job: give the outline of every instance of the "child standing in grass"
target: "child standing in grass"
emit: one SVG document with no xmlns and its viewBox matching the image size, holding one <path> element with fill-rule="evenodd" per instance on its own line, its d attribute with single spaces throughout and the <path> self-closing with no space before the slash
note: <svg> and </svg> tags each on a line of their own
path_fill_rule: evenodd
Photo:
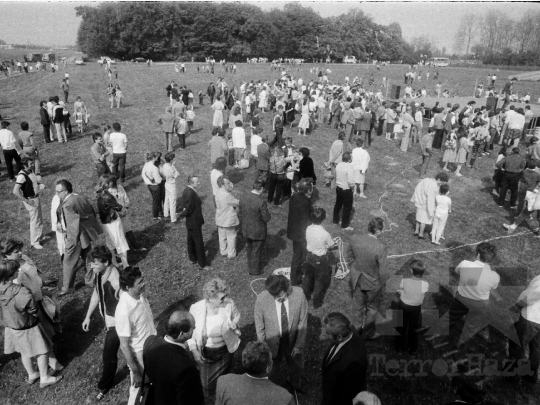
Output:
<svg viewBox="0 0 540 405">
<path fill-rule="evenodd" d="M 412 278 L 406 278 L 402 279 L 398 292 L 399 297 L 398 308 L 402 312 L 403 322 L 401 327 L 395 327 L 400 335 L 396 336 L 395 343 L 396 350 L 399 352 L 407 351 L 410 355 L 416 353 L 418 349 L 418 331 L 421 312 L 421 308 L 425 294 L 429 288 L 429 284 L 422 279 L 425 272 L 425 267 L 422 261 L 416 260 L 412 260 L 409 266 L 412 272 Z"/>
<path fill-rule="evenodd" d="M 193 110 L 193 105 L 189 105 L 187 110 L 186 112 L 187 130 L 187 134 L 190 135 L 193 128 L 195 116 L 195 114 Z"/>
<path fill-rule="evenodd" d="M 440 187 L 440 194 L 436 198 L 436 206 L 432 229 L 432 243 L 436 245 L 440 245 L 439 241 L 443 234 L 448 217 L 448 216 L 451 211 L 451 200 L 448 196 L 449 188 L 448 184 L 442 184 Z"/>
<path fill-rule="evenodd" d="M 79 133 L 82 133 L 83 131 L 83 114 L 81 110 L 78 110 L 75 114 L 75 118 Z"/>
<path fill-rule="evenodd" d="M 404 133 L 402 125 L 403 124 L 402 115 L 399 111 L 395 117 L 394 130 L 394 139 L 399 140 L 401 139 L 400 135 L 403 137 Z"/>
<path fill-rule="evenodd" d="M 179 113 L 179 119 L 177 123 L 177 133 L 179 140 L 181 149 L 185 149 L 186 147 L 186 138 L 187 122 L 183 113 Z"/>
</svg>

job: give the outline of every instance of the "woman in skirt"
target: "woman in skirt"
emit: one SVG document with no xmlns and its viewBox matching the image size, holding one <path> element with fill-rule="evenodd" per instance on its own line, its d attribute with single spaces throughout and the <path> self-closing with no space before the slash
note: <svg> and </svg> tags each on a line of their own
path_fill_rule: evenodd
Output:
<svg viewBox="0 0 540 405">
<path fill-rule="evenodd" d="M 443 170 L 449 171 L 448 164 L 452 164 L 456 161 L 457 149 L 457 136 L 453 130 L 448 136 L 447 140 L 445 144 L 445 150 L 443 155 L 443 159 L 442 159 L 445 164 Z"/>
<path fill-rule="evenodd" d="M 40 387 L 45 388 L 60 381 L 63 376 L 49 376 L 49 356 L 55 357 L 52 350 L 53 346 L 51 339 L 46 334 L 38 317 L 38 308 L 30 290 L 17 282 L 20 266 L 17 261 L 3 259 L 0 263 L 0 305 L 1 317 L 5 326 L 4 354 L 20 353 L 23 365 L 28 375 L 27 383 L 32 384 L 40 380 Z M 39 372 L 35 370 L 34 358 L 36 358 Z M 62 367 L 56 362 L 58 370 Z"/>
<path fill-rule="evenodd" d="M 216 100 L 212 105 L 211 107 L 214 111 L 213 122 L 213 127 L 223 128 L 223 111 L 225 107 L 221 100 L 223 96 L 218 96 Z"/>
</svg>

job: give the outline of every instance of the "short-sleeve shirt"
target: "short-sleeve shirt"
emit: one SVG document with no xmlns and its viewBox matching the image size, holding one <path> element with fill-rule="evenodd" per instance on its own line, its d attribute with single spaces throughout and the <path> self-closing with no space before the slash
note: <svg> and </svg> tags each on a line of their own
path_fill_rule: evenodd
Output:
<svg viewBox="0 0 540 405">
<path fill-rule="evenodd" d="M 492 271 L 489 265 L 478 261 L 471 262 L 471 261 L 464 260 L 457 266 L 456 271 L 460 276 L 458 291 L 462 297 L 474 300 L 489 300 L 490 291 L 497 288 L 500 281 L 500 277 L 496 272 Z"/>
<path fill-rule="evenodd" d="M 306 233 L 307 251 L 312 253 L 317 256 L 323 256 L 327 254 L 328 248 L 334 245 L 334 242 L 331 236 L 321 225 L 317 225 L 313 224 L 306 228 Z"/>
<path fill-rule="evenodd" d="M 149 336 L 158 334 L 154 325 L 153 315 L 148 301 L 142 296 L 137 300 L 132 297 L 126 291 L 121 291 L 119 301 L 115 313 L 115 319 L 116 331 L 119 337 L 125 337 L 129 338 L 129 343 L 134 352 L 141 352 L 145 341 Z"/>
<path fill-rule="evenodd" d="M 426 281 L 418 279 L 412 278 L 405 278 L 401 280 L 400 287 L 401 294 L 400 297 L 401 300 L 404 304 L 412 306 L 417 306 L 422 305 L 424 299 L 425 293 L 429 290 L 429 285 Z"/>
<path fill-rule="evenodd" d="M 32 147 L 32 145 L 30 142 L 30 140 L 33 135 L 33 133 L 28 131 L 22 131 L 19 133 L 19 137 L 22 143 L 22 146 L 25 147 Z"/>
<path fill-rule="evenodd" d="M 109 141 L 112 146 L 113 152 L 113 153 L 117 154 L 121 154 L 126 153 L 126 150 L 127 138 L 125 134 L 118 132 L 113 132 L 110 134 Z"/>
</svg>

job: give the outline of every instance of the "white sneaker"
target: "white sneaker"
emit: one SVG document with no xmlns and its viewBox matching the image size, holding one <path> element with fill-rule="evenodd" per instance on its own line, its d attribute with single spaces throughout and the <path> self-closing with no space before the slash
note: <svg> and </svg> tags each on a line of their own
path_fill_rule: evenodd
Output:
<svg viewBox="0 0 540 405">
<path fill-rule="evenodd" d="M 493 195 L 498 196 L 499 196 L 499 192 L 498 192 L 494 189 L 492 192 Z"/>
<path fill-rule="evenodd" d="M 353 228 L 349 226 L 350 227 L 344 228 L 342 229 L 345 231 L 352 231 L 355 229 Z"/>
<path fill-rule="evenodd" d="M 43 248 L 43 247 L 39 242 L 34 244 L 33 243 L 32 247 L 38 250 L 44 249 Z"/>
</svg>

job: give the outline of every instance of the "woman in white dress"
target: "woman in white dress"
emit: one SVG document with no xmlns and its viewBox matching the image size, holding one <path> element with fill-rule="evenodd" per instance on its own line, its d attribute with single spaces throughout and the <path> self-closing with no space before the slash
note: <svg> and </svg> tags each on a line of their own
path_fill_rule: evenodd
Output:
<svg viewBox="0 0 540 405">
<path fill-rule="evenodd" d="M 220 94 L 212 106 L 212 108 L 214 111 L 213 123 L 213 127 L 217 127 L 222 128 L 223 126 L 223 115 L 224 105 L 221 100 L 222 100 L 222 96 Z"/>
<path fill-rule="evenodd" d="M 300 121 L 298 125 L 299 131 L 299 135 L 307 136 L 306 131 L 309 126 L 310 113 L 308 99 L 307 97 L 304 97 L 303 102 L 302 100 L 301 115 Z M 302 133 L 303 130 L 303 135 Z"/>
<path fill-rule="evenodd" d="M 116 200 L 108 191 L 109 185 L 109 175 L 104 175 L 100 177 L 100 184 L 97 191 L 97 203 L 100 219 L 106 234 L 106 243 L 108 247 L 113 255 L 113 260 L 117 266 L 116 256 L 119 256 L 124 267 L 129 266 L 127 258 L 127 253 L 129 246 L 125 235 L 121 218 L 119 212 L 121 212 L 123 207 Z"/>
<path fill-rule="evenodd" d="M 267 107 L 267 98 L 268 94 L 265 86 L 259 93 L 259 103 L 258 105 L 262 112 L 265 112 Z"/>
</svg>

